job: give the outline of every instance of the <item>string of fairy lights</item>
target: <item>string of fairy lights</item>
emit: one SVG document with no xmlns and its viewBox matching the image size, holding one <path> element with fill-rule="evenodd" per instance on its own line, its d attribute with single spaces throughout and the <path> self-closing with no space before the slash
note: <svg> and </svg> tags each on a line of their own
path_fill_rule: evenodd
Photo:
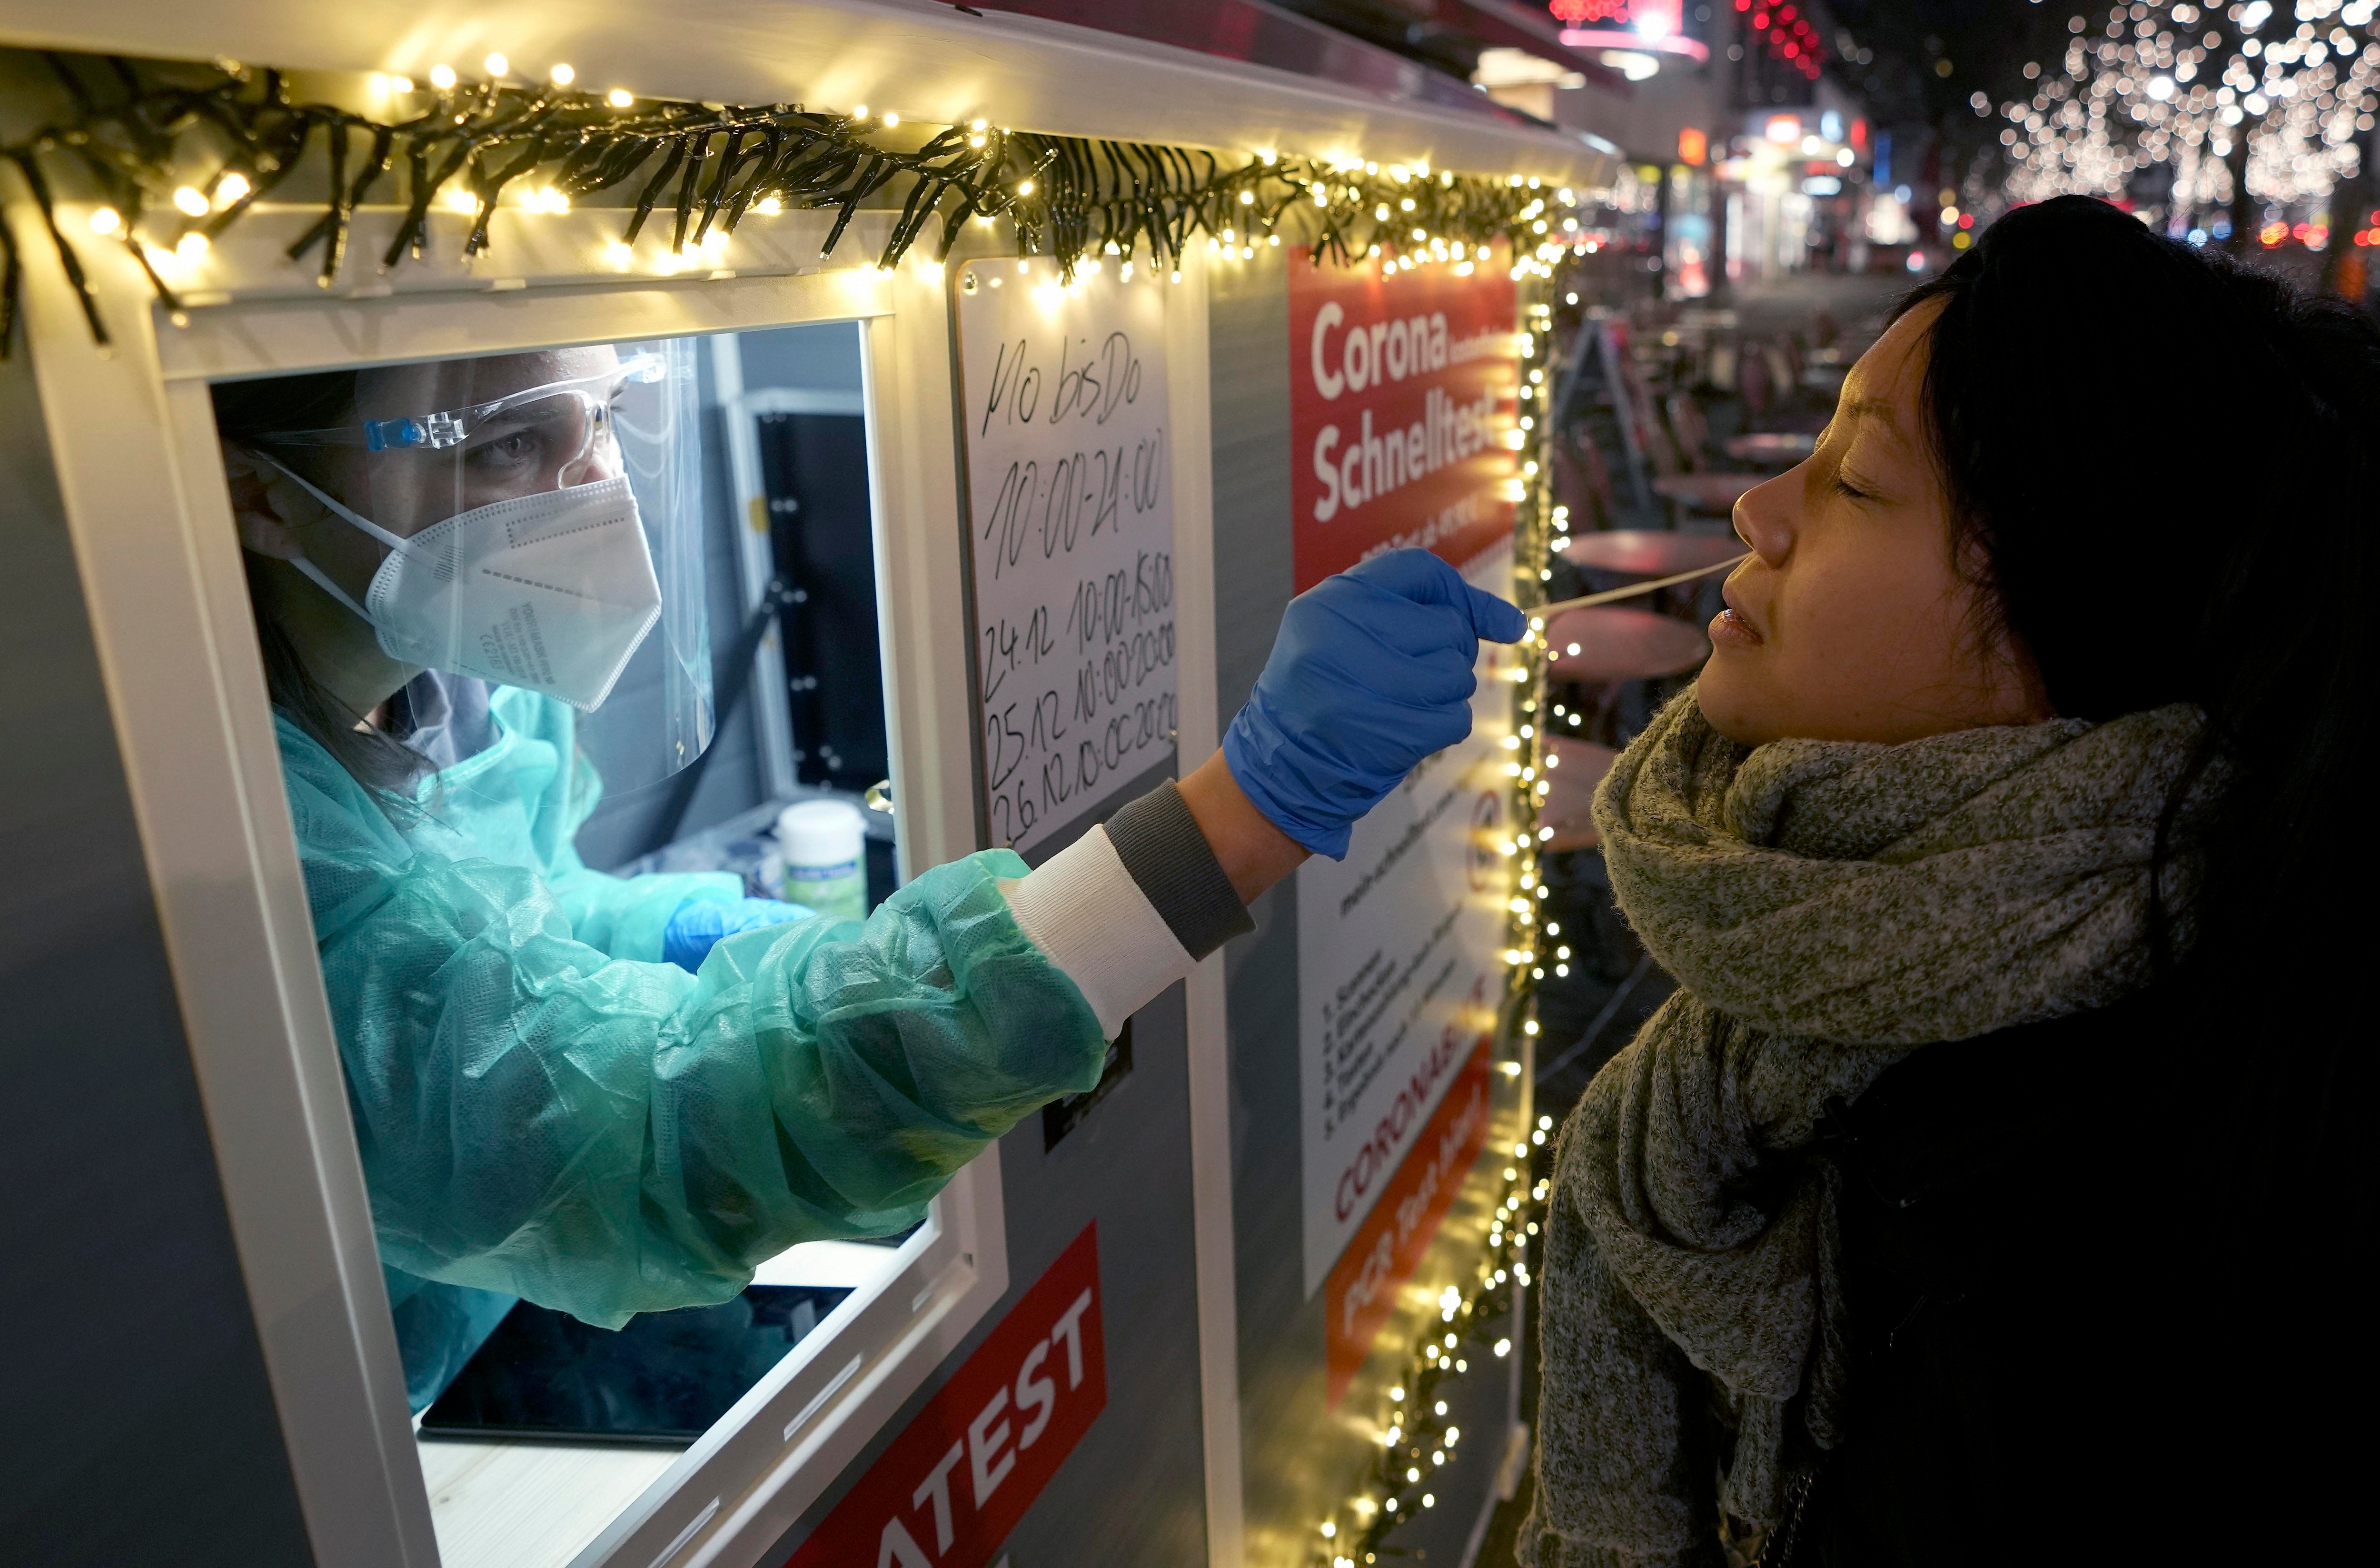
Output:
<svg viewBox="0 0 2380 1568">
<path fill-rule="evenodd" d="M 718 105 L 584 86 L 566 62 L 523 74 L 501 53 L 486 56 L 476 78 L 442 64 L 423 80 L 375 74 L 344 102 L 301 98 L 288 73 L 225 61 L 201 66 L 47 53 L 61 110 L 0 150 L 0 162 L 17 170 L 97 344 L 110 339 L 79 244 L 121 245 L 138 264 L 171 322 L 187 322 L 184 299 L 222 233 L 284 190 L 312 189 L 320 216 L 285 250 L 290 263 L 310 262 L 322 287 L 383 288 L 379 278 L 425 251 L 440 207 L 471 219 L 460 250 L 468 258 L 491 251 L 499 210 L 563 214 L 577 205 L 625 208 L 615 265 L 630 265 L 649 227 L 665 234 L 652 270 L 674 273 L 691 249 L 713 264 L 743 223 L 808 209 L 833 212 L 820 259 L 832 255 L 861 210 L 897 213 L 875 261 L 888 270 L 923 243 L 942 261 L 970 219 L 1008 224 L 1018 257 L 1054 260 L 1062 283 L 1106 261 L 1178 279 L 1180 256 L 1197 241 L 1253 258 L 1256 248 L 1304 242 L 1321 259 L 1475 269 L 1506 246 L 1515 277 L 1544 277 L 1580 227 L 1571 193 L 1523 176 L 1485 176 L 1357 157 L 1247 153 L 1044 135 L 1002 128 L 988 117 L 935 128 L 880 106 Z M 22 281 L 21 237 L 0 222 L 0 353 L 10 346 Z M 372 257 L 352 255 L 357 216 L 377 199 L 395 205 L 395 234 Z M 69 233 L 61 204 L 89 201 L 86 236 Z"/>
<path fill-rule="evenodd" d="M 1400 1555 L 1387 1538 L 1399 1525 L 1437 1507 L 1436 1477 L 1464 1437 L 1440 1391 L 1446 1380 L 1468 1373 L 1474 1353 L 1501 1362 L 1520 1348 L 1497 1331 L 1512 1321 L 1516 1292 L 1530 1286 L 1548 1185 L 1552 1117 L 1539 1114 L 1523 1139 L 1501 1147 L 1500 1185 L 1482 1253 L 1466 1285 L 1448 1284 L 1436 1300 L 1437 1321 L 1427 1321 L 1373 1416 L 1378 1448 L 1342 1501 L 1317 1527 L 1308 1559 L 1319 1568 L 1367 1568 L 1385 1555 Z M 1549 792 L 1541 717 L 1545 708 L 1548 650 L 1543 619 L 1534 617 L 1512 669 L 1514 710 L 1506 774 L 1513 785 L 1511 833 L 1497 845 L 1512 868 L 1504 958 L 1509 980 L 1500 1017 L 1500 1039 L 1514 1049 L 1505 1070 L 1519 1072 L 1518 1045 L 1537 1035 L 1536 994 L 1547 970 L 1547 946 L 1561 937 L 1559 922 L 1543 920 L 1538 906 L 1548 895 L 1538 849 L 1554 831 L 1538 823 L 1538 808 Z M 1516 339 L 1522 371 L 1519 423 L 1526 439 L 1520 467 L 1514 535 L 1516 601 L 1525 607 L 1543 603 L 1553 550 L 1567 537 L 1568 512 L 1552 498 L 1551 426 L 1530 411 L 1542 406 L 1555 324 L 1551 304 L 1527 298 Z"/>
<path fill-rule="evenodd" d="M 2280 206 L 2317 204 L 2360 166 L 2360 139 L 2373 129 L 2380 91 L 2380 43 L 2371 35 L 2376 0 L 2296 0 L 2286 18 L 2266 0 L 2205 7 L 2184 0 L 2143 0 L 2113 6 L 2097 22 L 2074 15 L 2062 58 L 2024 66 L 2032 93 L 1997 105 L 2006 167 L 2000 193 L 2012 203 L 2073 193 L 2124 199 L 2138 175 L 2156 164 L 2170 165 L 2172 186 L 2160 203 L 2170 216 L 2228 205 L 2240 178 L 2252 197 Z M 2326 237 L 2300 223 L 2282 231 L 2320 249 Z M 1989 97 L 1978 91 L 1970 103 L 1980 116 L 1995 114 Z"/>
</svg>

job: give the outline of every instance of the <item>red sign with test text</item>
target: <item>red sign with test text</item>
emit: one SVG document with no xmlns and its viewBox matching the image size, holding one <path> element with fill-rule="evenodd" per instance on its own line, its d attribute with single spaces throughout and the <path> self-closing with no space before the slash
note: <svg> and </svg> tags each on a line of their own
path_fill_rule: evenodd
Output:
<svg viewBox="0 0 2380 1568">
<path fill-rule="evenodd" d="M 1491 1041 L 1484 1035 L 1476 1039 L 1466 1061 L 1327 1278 L 1324 1289 L 1329 1403 L 1334 1409 L 1372 1349 L 1374 1339 L 1396 1305 L 1398 1290 L 1418 1265 L 1485 1143 L 1489 1121 Z"/>
<path fill-rule="evenodd" d="M 1294 582 L 1297 592 L 1383 550 L 1419 544 L 1459 566 L 1504 539 L 1512 527 L 1519 376 L 1515 349 L 1517 293 L 1501 249 L 1475 262 L 1434 262 L 1402 272 L 1378 259 L 1345 267 L 1311 265 L 1305 248 L 1296 248 L 1289 262 Z"/>
<path fill-rule="evenodd" d="M 984 1568 L 1105 1406 L 1105 1385 L 1095 1223 L 1086 1228 L 909 1423 L 783 1568 Z"/>
</svg>

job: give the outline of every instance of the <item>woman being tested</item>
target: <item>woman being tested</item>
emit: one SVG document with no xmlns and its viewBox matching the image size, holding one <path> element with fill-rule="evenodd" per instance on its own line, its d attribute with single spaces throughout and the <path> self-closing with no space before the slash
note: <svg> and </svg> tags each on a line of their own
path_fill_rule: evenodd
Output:
<svg viewBox="0 0 2380 1568">
<path fill-rule="evenodd" d="M 1559 1140 L 1544 1275 L 1538 1494 L 1519 1557 L 1533 1568 L 2034 1563 L 2346 1562 L 2309 1541 L 2362 1535 L 2373 1182 L 2366 956 L 2373 636 L 2348 599 L 2372 575 L 2380 335 L 2362 311 L 2193 250 L 2103 203 L 2073 196 L 2012 212 L 1911 300 L 1853 370 L 1814 457 L 1740 501 L 1734 525 L 1754 553 L 1729 578 L 1706 670 L 1620 758 L 1595 802 L 1616 902 L 1680 988 L 1594 1079 Z"/>
<path fill-rule="evenodd" d="M 1524 618 L 1424 552 L 1393 552 L 1294 601 L 1267 669 L 1219 753 L 1033 870 L 1003 849 L 929 869 L 860 923 L 743 896 L 735 878 L 591 872 L 572 844 L 601 787 L 575 742 L 577 715 L 602 705 L 660 613 L 653 542 L 669 520 L 640 517 L 628 468 L 669 455 L 620 409 L 667 372 L 653 356 L 593 347 L 219 385 L 215 401 L 304 873 L 413 1406 L 426 1407 L 518 1297 L 613 1329 L 637 1313 L 727 1301 L 764 1260 L 800 1241 L 902 1231 L 959 1167 L 1039 1104 L 1094 1086 L 1122 1021 L 1248 922 L 1244 904 L 1313 852 L 1344 855 L 1349 827 L 1422 759 L 1469 732 L 1477 639 L 1515 640 Z"/>
</svg>

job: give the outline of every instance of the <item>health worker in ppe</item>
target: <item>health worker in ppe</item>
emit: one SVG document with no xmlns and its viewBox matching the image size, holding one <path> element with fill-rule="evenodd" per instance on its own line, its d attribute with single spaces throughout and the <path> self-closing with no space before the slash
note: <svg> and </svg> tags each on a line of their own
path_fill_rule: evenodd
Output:
<svg viewBox="0 0 2380 1568">
<path fill-rule="evenodd" d="M 1393 552 L 1318 586 L 1291 603 L 1269 664 L 1219 752 L 1030 871 L 1014 852 L 991 849 L 924 871 L 859 922 L 746 896 L 735 877 L 594 872 L 573 845 L 601 791 L 581 732 L 638 657 L 662 671 L 613 700 L 644 704 L 682 757 L 692 708 L 672 697 L 669 563 L 701 541 L 671 531 L 699 510 L 638 463 L 696 438 L 667 412 L 689 371 L 682 344 L 570 349 L 218 383 L 213 398 L 312 918 L 413 1407 L 426 1407 L 518 1297 L 614 1329 L 638 1313 L 728 1301 L 764 1260 L 800 1242 L 907 1229 L 953 1172 L 1034 1108 L 1093 1086 L 1122 1022 L 1249 922 L 1245 904 L 1311 853 L 1344 856 L 1350 826 L 1427 756 L 1468 734 L 1478 639 L 1517 640 L 1525 617 L 1423 551 Z"/>
</svg>

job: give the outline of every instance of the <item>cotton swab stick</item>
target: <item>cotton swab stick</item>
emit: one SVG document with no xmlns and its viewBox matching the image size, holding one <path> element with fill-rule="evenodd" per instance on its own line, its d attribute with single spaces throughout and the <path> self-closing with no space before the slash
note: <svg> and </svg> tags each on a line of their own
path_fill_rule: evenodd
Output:
<svg viewBox="0 0 2380 1568">
<path fill-rule="evenodd" d="M 1669 587 L 1729 570 L 1749 558 L 1751 552 L 1747 551 L 1728 560 L 1673 575 L 1533 608 L 1528 613 L 1534 617 L 1544 621 L 1566 612 L 1644 595 Z"/>
</svg>

